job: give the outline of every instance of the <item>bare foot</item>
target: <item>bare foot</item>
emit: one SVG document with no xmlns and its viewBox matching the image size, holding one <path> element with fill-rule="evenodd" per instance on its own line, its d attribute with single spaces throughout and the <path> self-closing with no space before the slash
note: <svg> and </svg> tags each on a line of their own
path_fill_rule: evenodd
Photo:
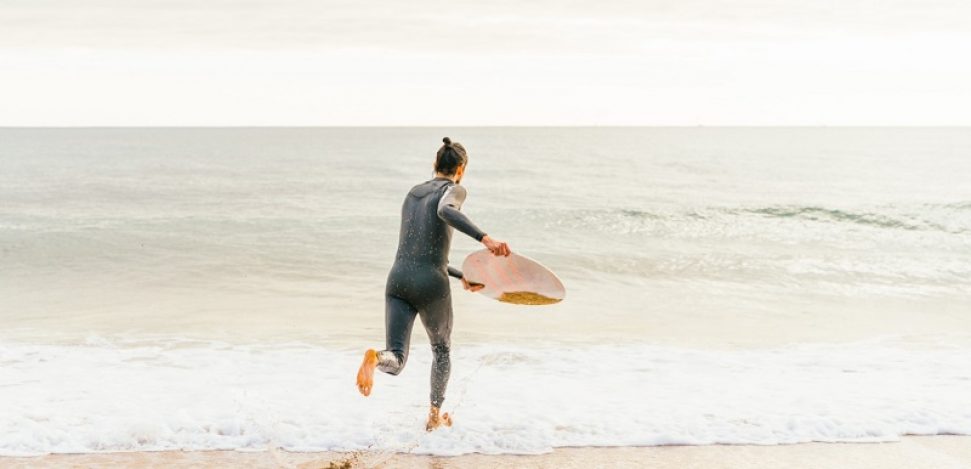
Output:
<svg viewBox="0 0 971 469">
<path fill-rule="evenodd" d="M 426 425 L 426 431 L 431 431 L 439 427 L 443 424 L 448 427 L 452 427 L 452 420 L 450 415 L 446 413 L 439 415 L 439 408 L 431 407 L 427 424 Z"/>
<path fill-rule="evenodd" d="M 370 393 L 373 386 L 373 374 L 378 362 L 377 352 L 373 349 L 368 349 L 365 353 L 364 359 L 359 369 L 357 376 L 357 386 L 362 395 L 369 396 Z"/>
</svg>

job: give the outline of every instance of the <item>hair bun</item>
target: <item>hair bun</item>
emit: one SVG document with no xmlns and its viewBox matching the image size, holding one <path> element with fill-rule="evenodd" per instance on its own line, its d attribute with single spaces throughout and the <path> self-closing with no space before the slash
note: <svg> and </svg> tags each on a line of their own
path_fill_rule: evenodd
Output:
<svg viewBox="0 0 971 469">
<path fill-rule="evenodd" d="M 444 144 L 447 145 L 451 145 L 452 142 L 451 141 L 449 137 L 444 137 L 443 140 Z"/>
</svg>

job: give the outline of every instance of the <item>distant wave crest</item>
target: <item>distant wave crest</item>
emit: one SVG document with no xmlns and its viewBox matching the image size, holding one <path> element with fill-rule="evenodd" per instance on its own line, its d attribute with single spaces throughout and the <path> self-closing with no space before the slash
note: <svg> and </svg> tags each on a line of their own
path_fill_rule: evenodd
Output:
<svg viewBox="0 0 971 469">
<path fill-rule="evenodd" d="M 748 225 L 760 219 L 795 220 L 850 225 L 893 230 L 920 231 L 934 231 L 953 234 L 971 233 L 971 201 L 945 204 L 925 204 L 906 207 L 891 207 L 881 206 L 850 209 L 811 205 L 781 205 L 746 207 L 704 207 L 668 211 L 656 208 L 647 209 L 631 208 L 596 210 L 584 209 L 561 212 L 531 213 L 525 218 L 536 219 L 546 218 L 548 227 L 584 228 L 615 234 L 626 234 L 663 231 L 672 232 L 686 230 L 692 233 L 725 231 L 723 227 L 737 224 L 740 217 L 747 218 Z"/>
<path fill-rule="evenodd" d="M 888 214 L 878 213 L 871 211 L 854 211 L 816 206 L 775 206 L 741 210 L 743 212 L 756 214 L 774 218 L 796 218 L 815 221 L 850 223 L 881 228 L 911 230 L 931 230 L 947 232 L 956 234 L 966 232 L 967 228 L 948 225 L 928 218 L 933 215 L 942 216 L 941 211 L 961 210 L 971 208 L 971 203 L 961 204 L 925 205 L 925 213 L 913 213 L 908 211 L 888 210 Z"/>
</svg>

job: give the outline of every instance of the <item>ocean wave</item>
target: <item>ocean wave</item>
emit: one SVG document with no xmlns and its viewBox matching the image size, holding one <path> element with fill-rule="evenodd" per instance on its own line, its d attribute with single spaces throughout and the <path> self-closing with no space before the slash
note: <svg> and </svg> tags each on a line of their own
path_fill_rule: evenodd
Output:
<svg viewBox="0 0 971 469">
<path fill-rule="evenodd" d="M 901 213 L 889 210 L 893 215 L 864 211 L 853 211 L 815 206 L 800 206 L 775 206 L 741 210 L 735 211 L 761 215 L 773 218 L 796 218 L 813 221 L 836 222 L 850 223 L 881 228 L 911 230 L 933 230 L 957 234 L 965 232 L 965 228 L 953 228 L 941 223 L 910 213 Z M 939 205 L 932 207 L 937 210 L 943 207 L 955 209 L 959 208 L 948 205 Z"/>
<path fill-rule="evenodd" d="M 953 209 L 960 210 L 971 210 L 971 201 L 967 201 L 965 202 L 958 202 L 946 204 L 927 204 L 927 207 L 934 208 L 940 207 Z"/>
<path fill-rule="evenodd" d="M 747 207 L 702 206 L 691 208 L 661 209 L 614 208 L 601 210 L 582 209 L 538 212 L 532 210 L 522 218 L 543 222 L 546 227 L 555 228 L 583 229 L 612 234 L 667 233 L 723 233 L 731 230 L 740 223 L 747 225 L 758 224 L 757 218 L 782 221 L 791 219 L 840 225 L 856 225 L 881 229 L 912 231 L 935 231 L 950 234 L 961 234 L 971 232 L 971 218 L 967 212 L 971 203 L 956 203 L 952 204 L 925 204 L 906 207 L 864 207 L 853 209 L 837 208 L 815 205 L 778 205 Z M 763 226 L 762 230 L 778 230 L 778 226 Z"/>
<path fill-rule="evenodd" d="M 473 453 L 541 453 L 562 446 L 632 446 L 676 444 L 783 444 L 816 441 L 893 441 L 906 434 L 971 434 L 971 412 L 966 403 L 971 391 L 971 349 L 941 346 L 928 349 L 898 348 L 891 341 L 746 350 L 703 350 L 642 345 L 577 347 L 482 345 L 453 347 L 453 374 L 444 408 L 456 417 L 455 427 L 426 434 L 421 426 L 428 393 L 429 350 L 416 344 L 406 371 L 398 377 L 379 375 L 371 397 L 361 398 L 352 382 L 361 351 L 303 343 L 255 345 L 155 340 L 147 343 L 100 341 L 71 346 L 0 342 L 0 400 L 6 404 L 0 427 L 0 455 L 129 451 L 230 449 L 257 450 L 275 447 L 296 451 L 354 450 L 367 449 L 446 455 Z"/>
<path fill-rule="evenodd" d="M 835 209 L 809 206 L 805 207 L 796 206 L 794 207 L 771 207 L 746 210 L 747 212 L 781 218 L 801 218 L 817 221 L 824 220 L 828 221 L 849 222 L 886 228 L 895 228 L 911 230 L 921 229 L 918 225 L 882 215 L 864 212 L 858 213 Z"/>
</svg>

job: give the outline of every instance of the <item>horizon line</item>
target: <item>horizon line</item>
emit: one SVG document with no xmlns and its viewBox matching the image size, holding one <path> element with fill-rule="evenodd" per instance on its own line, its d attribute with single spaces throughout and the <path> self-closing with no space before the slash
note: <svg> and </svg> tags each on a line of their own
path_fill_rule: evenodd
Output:
<svg viewBox="0 0 971 469">
<path fill-rule="evenodd" d="M 602 125 L 592 124 L 546 125 L 541 124 L 519 125 L 488 124 L 482 125 L 375 125 L 168 125 L 9 125 L 0 124 L 0 129 L 192 129 L 268 129 L 331 128 L 337 129 L 346 128 L 427 128 L 431 129 L 436 128 L 683 128 L 780 128 L 899 128 L 971 128 L 971 124 L 841 124 L 836 125 L 824 124 L 802 124 L 788 125 L 766 124 L 741 124 L 719 125 L 699 124 L 694 125 L 672 124 L 640 124 L 632 125 L 618 124 Z"/>
</svg>

